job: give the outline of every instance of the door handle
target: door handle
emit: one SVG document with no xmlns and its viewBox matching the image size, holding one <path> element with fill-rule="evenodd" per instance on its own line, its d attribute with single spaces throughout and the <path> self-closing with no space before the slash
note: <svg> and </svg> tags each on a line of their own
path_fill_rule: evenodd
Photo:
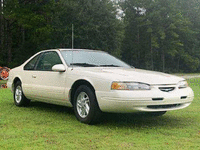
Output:
<svg viewBox="0 0 200 150">
<path fill-rule="evenodd" d="M 36 78 L 36 75 L 32 75 L 32 78 Z"/>
</svg>

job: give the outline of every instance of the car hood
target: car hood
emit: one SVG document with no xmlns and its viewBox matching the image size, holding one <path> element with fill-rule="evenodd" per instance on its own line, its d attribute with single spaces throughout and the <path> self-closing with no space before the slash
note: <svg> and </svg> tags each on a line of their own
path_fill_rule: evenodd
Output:
<svg viewBox="0 0 200 150">
<path fill-rule="evenodd" d="M 184 80 L 184 78 L 183 78 L 168 74 L 154 71 L 150 71 L 146 70 L 131 68 L 113 68 L 115 67 L 103 68 L 94 67 L 88 68 L 90 67 L 85 67 L 83 68 L 74 68 L 74 71 L 80 71 L 84 74 L 81 74 L 87 76 L 92 76 L 98 78 L 106 79 L 114 81 L 131 81 L 147 83 L 152 85 L 159 84 L 176 84 L 180 81 Z"/>
</svg>

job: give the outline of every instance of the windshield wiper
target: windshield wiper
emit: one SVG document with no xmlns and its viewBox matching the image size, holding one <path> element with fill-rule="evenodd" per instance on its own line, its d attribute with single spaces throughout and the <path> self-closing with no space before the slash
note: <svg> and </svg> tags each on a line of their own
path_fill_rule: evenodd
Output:
<svg viewBox="0 0 200 150">
<path fill-rule="evenodd" d="M 101 67 L 121 67 L 117 65 L 109 64 L 111 65 L 98 65 Z"/>
<path fill-rule="evenodd" d="M 80 66 L 85 67 L 96 67 L 97 65 L 85 63 L 70 63 L 70 65 Z"/>
<path fill-rule="evenodd" d="M 88 67 L 119 67 L 121 66 L 111 64 L 109 65 L 99 65 L 84 63 L 70 63 L 71 67 L 73 65 L 77 66 Z"/>
</svg>

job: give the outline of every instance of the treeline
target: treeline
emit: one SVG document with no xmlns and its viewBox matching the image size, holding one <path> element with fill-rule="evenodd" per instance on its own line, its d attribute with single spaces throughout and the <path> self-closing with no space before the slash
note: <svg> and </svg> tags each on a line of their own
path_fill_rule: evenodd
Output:
<svg viewBox="0 0 200 150">
<path fill-rule="evenodd" d="M 168 72 L 200 72 L 200 66 L 200 0 L 120 0 L 116 1 L 106 0 L 1 0 L 0 11 L 0 66 L 7 66 L 11 68 L 19 65 L 31 56 L 37 52 L 44 49 L 59 48 L 72 48 L 72 23 L 74 27 L 74 48 L 100 49 L 108 52 L 120 58 L 131 65 L 140 68 Z"/>
</svg>

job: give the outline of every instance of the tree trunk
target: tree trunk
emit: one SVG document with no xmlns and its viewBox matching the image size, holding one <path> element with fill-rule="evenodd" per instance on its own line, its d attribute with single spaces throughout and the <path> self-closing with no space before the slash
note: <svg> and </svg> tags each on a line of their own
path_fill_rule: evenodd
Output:
<svg viewBox="0 0 200 150">
<path fill-rule="evenodd" d="M 0 55 L 3 51 L 3 45 L 4 41 L 3 43 L 4 39 L 4 23 L 3 14 L 2 16 L 3 12 L 3 6 L 2 8 L 3 4 L 3 2 L 4 1 L 0 0 Z"/>
<path fill-rule="evenodd" d="M 11 63 L 12 59 L 12 51 L 11 53 L 12 45 L 12 34 L 10 25 L 10 21 L 8 19 L 7 21 L 7 25 L 6 29 L 7 39 L 6 38 L 7 42 L 6 41 L 7 45 L 6 49 L 7 47 L 6 51 L 7 49 L 7 60 L 8 64 Z"/>
<path fill-rule="evenodd" d="M 25 41 L 25 30 L 22 26 L 21 28 L 22 40 L 22 44 L 24 47 Z"/>
<path fill-rule="evenodd" d="M 177 70 L 177 72 L 179 72 L 180 64 L 180 57 L 178 57 Z"/>
<path fill-rule="evenodd" d="M 154 67 L 153 56 L 152 43 L 152 39 L 151 35 L 152 33 L 150 31 L 150 46 L 151 60 L 151 69 L 154 70 Z"/>
<path fill-rule="evenodd" d="M 137 54 L 138 62 L 137 60 L 138 66 L 139 67 L 141 67 L 141 63 L 140 52 L 140 31 L 138 27 L 137 41 L 137 48 L 138 56 Z"/>
<path fill-rule="evenodd" d="M 163 49 L 162 51 L 162 65 L 163 63 L 162 67 L 164 67 L 162 69 L 164 73 L 165 71 L 165 54 Z"/>
<path fill-rule="evenodd" d="M 10 32 L 8 32 L 8 42 L 7 40 L 8 44 L 7 46 L 8 54 L 8 64 L 11 63 L 12 59 L 12 50 L 11 52 L 12 48 L 12 33 Z"/>
</svg>

